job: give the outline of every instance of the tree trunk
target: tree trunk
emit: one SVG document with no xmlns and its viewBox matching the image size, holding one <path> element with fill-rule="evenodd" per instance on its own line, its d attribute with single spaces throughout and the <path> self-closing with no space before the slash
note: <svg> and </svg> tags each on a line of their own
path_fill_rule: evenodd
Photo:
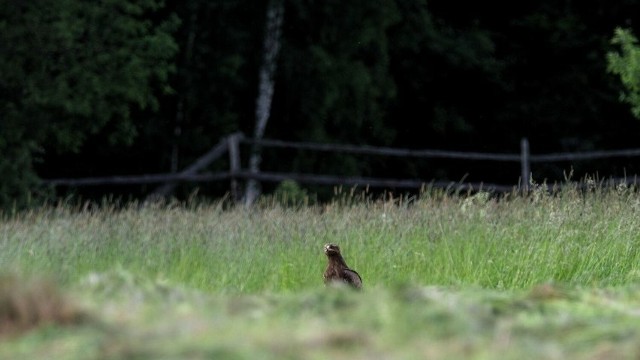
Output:
<svg viewBox="0 0 640 360">
<path fill-rule="evenodd" d="M 266 16 L 266 24 L 263 47 L 263 58 L 259 74 L 259 85 L 258 94 L 256 102 L 256 119 L 253 137 L 256 140 L 262 139 L 270 113 L 274 88 L 274 77 L 277 61 L 277 57 L 281 43 L 281 31 L 283 19 L 284 7 L 282 0 L 271 0 L 268 6 Z M 251 179 L 247 181 L 245 192 L 244 203 L 248 206 L 252 205 L 260 194 L 260 184 L 255 180 Z M 249 161 L 249 172 L 258 174 L 261 161 L 261 148 L 254 144 L 251 149 L 251 153 Z"/>
<path fill-rule="evenodd" d="M 177 92 L 180 94 L 176 105 L 176 113 L 174 119 L 174 127 L 171 141 L 170 164 L 170 173 L 177 174 L 179 169 L 180 139 L 182 132 L 182 126 L 187 116 L 188 110 L 188 105 L 182 91 Z M 184 67 L 188 68 L 193 58 L 193 51 L 195 43 L 195 38 L 197 31 L 197 21 L 198 9 L 195 7 L 190 7 L 189 13 L 188 32 L 184 57 Z M 169 196 L 177 186 L 177 182 L 171 182 L 157 187 L 147 200 L 163 198 Z M 178 85 L 183 89 L 188 89 L 192 84 L 190 72 L 183 77 Z"/>
</svg>

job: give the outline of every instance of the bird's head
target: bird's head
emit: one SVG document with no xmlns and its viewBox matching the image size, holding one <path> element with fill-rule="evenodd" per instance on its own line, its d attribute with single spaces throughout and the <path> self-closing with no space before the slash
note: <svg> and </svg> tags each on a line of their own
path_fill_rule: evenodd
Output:
<svg viewBox="0 0 640 360">
<path fill-rule="evenodd" d="M 336 255 L 340 255 L 340 250 L 339 246 L 335 244 L 329 243 L 324 246 L 324 253 L 328 256 Z"/>
</svg>

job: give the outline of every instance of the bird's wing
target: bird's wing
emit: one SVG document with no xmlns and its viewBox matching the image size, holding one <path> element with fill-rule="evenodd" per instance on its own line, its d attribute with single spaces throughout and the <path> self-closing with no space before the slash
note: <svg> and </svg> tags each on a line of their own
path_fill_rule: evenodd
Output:
<svg viewBox="0 0 640 360">
<path fill-rule="evenodd" d="M 362 286 L 362 280 L 358 273 L 356 271 L 349 269 L 345 269 L 342 274 L 343 279 L 348 283 L 351 284 L 357 288 L 361 288 Z"/>
</svg>

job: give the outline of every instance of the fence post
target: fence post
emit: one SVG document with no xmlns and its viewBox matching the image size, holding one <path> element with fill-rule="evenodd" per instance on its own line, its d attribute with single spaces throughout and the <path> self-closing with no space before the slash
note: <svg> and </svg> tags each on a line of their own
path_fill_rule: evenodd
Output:
<svg viewBox="0 0 640 360">
<path fill-rule="evenodd" d="M 530 179 L 531 170 L 530 169 L 530 154 L 529 143 L 527 138 L 522 138 L 521 141 L 521 186 L 521 192 L 526 195 L 529 191 Z"/>
<path fill-rule="evenodd" d="M 230 192 L 232 197 L 234 201 L 238 201 L 240 197 L 237 176 L 241 169 L 241 162 L 240 157 L 239 142 L 242 135 L 241 133 L 233 133 L 228 138 L 228 147 L 230 166 Z"/>
</svg>

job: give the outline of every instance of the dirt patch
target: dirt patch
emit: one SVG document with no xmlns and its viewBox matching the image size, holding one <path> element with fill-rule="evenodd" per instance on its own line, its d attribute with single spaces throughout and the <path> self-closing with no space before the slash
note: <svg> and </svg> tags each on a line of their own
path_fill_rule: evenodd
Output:
<svg viewBox="0 0 640 360">
<path fill-rule="evenodd" d="M 0 275 L 0 336 L 13 335 L 21 333 L 40 326 L 53 324 L 60 325 L 77 324 L 87 318 L 86 314 L 76 305 L 62 294 L 59 289 L 52 281 L 41 279 L 30 279 L 26 280 L 18 276 L 10 275 Z"/>
</svg>

